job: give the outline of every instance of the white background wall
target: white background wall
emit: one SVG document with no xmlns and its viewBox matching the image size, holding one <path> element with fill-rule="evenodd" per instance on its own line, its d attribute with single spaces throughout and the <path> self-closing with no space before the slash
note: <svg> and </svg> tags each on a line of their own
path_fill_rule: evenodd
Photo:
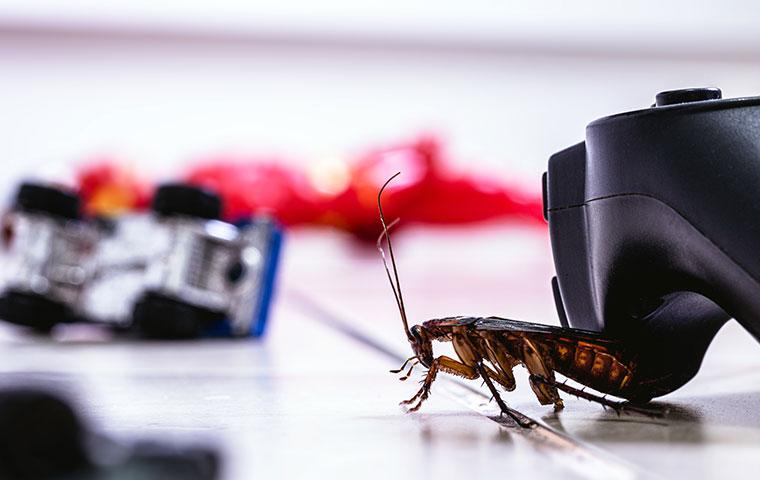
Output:
<svg viewBox="0 0 760 480">
<path fill-rule="evenodd" d="M 66 170 L 68 164 L 102 152 L 116 154 L 155 174 L 170 175 L 182 163 L 203 154 L 223 151 L 281 153 L 308 162 L 429 131 L 444 134 L 458 163 L 536 181 L 550 154 L 581 139 L 585 125 L 598 116 L 649 106 L 658 90 L 705 85 L 721 86 L 725 96 L 760 95 L 760 5 L 754 2 L 600 2 L 531 2 L 531 6 L 486 0 L 425 2 L 408 0 L 376 2 L 216 1 L 151 1 L 107 2 L 71 1 L 63 11 L 58 2 L 10 0 L 0 3 L 0 150 L 6 186 L 23 174 Z"/>
</svg>

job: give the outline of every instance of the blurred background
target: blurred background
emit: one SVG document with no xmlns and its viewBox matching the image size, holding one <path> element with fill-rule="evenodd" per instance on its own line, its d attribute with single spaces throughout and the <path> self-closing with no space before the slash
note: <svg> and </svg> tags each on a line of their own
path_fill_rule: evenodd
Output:
<svg viewBox="0 0 760 480">
<path fill-rule="evenodd" d="M 6 191 L 23 174 L 67 171 L 67 166 L 101 154 L 119 157 L 151 175 L 169 176 L 197 156 L 227 152 L 278 154 L 302 163 L 351 154 L 368 146 L 430 132 L 443 136 L 457 164 L 523 180 L 536 188 L 549 155 L 582 139 L 584 126 L 598 116 L 650 106 L 657 91 L 691 86 L 718 85 L 728 97 L 760 94 L 760 5 L 750 0 L 713 2 L 675 1 L 608 2 L 555 0 L 539 2 L 386 0 L 379 2 L 268 0 L 259 1 L 135 0 L 128 2 L 69 1 L 65 8 L 50 0 L 6 0 L 0 3 L 0 152 L 3 158 L 2 186 Z"/>
<path fill-rule="evenodd" d="M 397 253 L 413 322 L 452 314 L 499 315 L 546 323 L 558 323 L 550 286 L 554 268 L 540 209 L 540 177 L 551 154 L 583 140 L 585 125 L 600 116 L 649 107 L 660 90 L 716 85 L 725 97 L 760 96 L 760 3 L 751 0 L 618 2 L 597 0 L 512 2 L 502 0 L 436 1 L 159 0 L 103 1 L 1 0 L 0 11 L 0 196 L 10 197 L 22 177 L 68 180 L 80 166 L 98 158 L 117 158 L 151 181 L 179 177 L 198 159 L 239 155 L 287 161 L 300 172 L 337 160 L 351 161 L 374 147 L 431 136 L 442 141 L 448 166 L 530 189 L 537 227 L 506 226 L 439 231 L 422 230 L 399 241 Z M 387 373 L 407 351 L 392 296 L 376 251 L 349 248 L 335 236 L 307 230 L 288 237 L 272 329 L 265 342 L 202 341 L 175 345 L 83 342 L 73 334 L 69 345 L 1 333 L 0 385 L 34 380 L 75 393 L 86 415 L 115 436 L 154 433 L 187 440 L 219 434 L 231 461 L 225 478 L 309 478 L 322 471 L 338 478 L 367 478 L 366 464 L 386 465 L 400 475 L 460 478 L 489 475 L 506 464 L 514 475 L 556 478 L 571 468 L 583 478 L 638 478 L 640 468 L 673 476 L 723 474 L 727 464 L 738 469 L 759 458 L 760 423 L 745 414 L 757 410 L 760 363 L 756 342 L 734 323 L 720 333 L 698 379 L 670 398 L 676 413 L 661 423 L 616 418 L 595 406 L 570 399 L 563 418 L 537 405 L 525 382 L 509 399 L 511 405 L 580 441 L 549 455 L 540 436 L 534 452 L 483 418 L 485 401 L 478 393 L 434 395 L 421 416 L 403 416 L 396 403 L 412 394 L 413 385 L 396 383 Z M 379 231 L 372 184 L 369 200 L 367 240 Z M 577 462 L 587 443 L 597 463 Z M 598 446 L 616 456 L 611 460 L 594 449 Z M 372 349 L 388 345 L 385 358 Z M 377 479 L 394 476 L 377 469 Z M 619 476 L 597 465 L 612 465 Z"/>
</svg>

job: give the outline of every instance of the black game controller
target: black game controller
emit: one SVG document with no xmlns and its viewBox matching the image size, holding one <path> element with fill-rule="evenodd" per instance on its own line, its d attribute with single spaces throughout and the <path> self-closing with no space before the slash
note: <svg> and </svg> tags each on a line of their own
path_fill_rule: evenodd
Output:
<svg viewBox="0 0 760 480">
<path fill-rule="evenodd" d="M 562 325 L 603 332 L 636 343 L 643 360 L 683 384 L 695 375 L 709 344 L 722 325 L 733 317 L 760 341 L 760 97 L 724 99 L 715 87 L 660 92 L 653 107 L 605 117 L 588 124 L 585 141 L 553 155 L 544 178 L 544 207 L 549 226 L 557 277 L 551 281 Z"/>
</svg>

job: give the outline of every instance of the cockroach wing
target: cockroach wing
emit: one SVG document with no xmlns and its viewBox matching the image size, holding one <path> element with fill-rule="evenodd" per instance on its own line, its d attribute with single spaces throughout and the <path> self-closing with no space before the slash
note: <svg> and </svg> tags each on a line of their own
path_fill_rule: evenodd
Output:
<svg viewBox="0 0 760 480">
<path fill-rule="evenodd" d="M 502 331 L 507 331 L 531 333 L 545 334 L 561 336 L 568 336 L 593 340 L 612 340 L 599 333 L 587 330 L 568 328 L 532 323 L 497 317 L 487 317 L 479 319 L 473 323 L 475 329 L 479 330 Z"/>
<path fill-rule="evenodd" d="M 604 393 L 608 393 L 625 398 L 648 396 L 646 392 L 639 391 L 636 372 L 637 368 L 637 360 L 625 343 L 597 332 L 529 323 L 494 317 L 479 319 L 473 326 L 477 331 L 486 332 L 500 343 L 510 353 L 520 358 L 520 337 L 529 341 L 538 348 L 545 361 L 556 371 L 570 378 Z"/>
</svg>

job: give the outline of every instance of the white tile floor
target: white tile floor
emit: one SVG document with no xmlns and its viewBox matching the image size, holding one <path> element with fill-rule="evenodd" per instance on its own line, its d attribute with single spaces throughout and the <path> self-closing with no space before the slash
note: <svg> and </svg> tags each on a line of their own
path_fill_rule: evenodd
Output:
<svg viewBox="0 0 760 480">
<path fill-rule="evenodd" d="M 349 326 L 400 357 L 408 351 L 375 249 L 361 248 L 338 236 L 319 232 L 296 232 L 289 238 L 272 328 L 265 341 L 206 341 L 176 344 L 87 341 L 54 342 L 20 336 L 5 328 L 0 333 L 0 381 L 3 385 L 34 382 L 63 390 L 78 399 L 84 412 L 98 428 L 124 441 L 149 435 L 181 442 L 211 442 L 225 451 L 225 478 L 494 478 L 619 478 L 654 477 L 707 478 L 732 474 L 747 476 L 760 467 L 760 346 L 733 322 L 719 333 L 698 376 L 684 388 L 662 399 L 670 405 L 670 413 L 663 419 L 609 413 L 596 406 L 570 398 L 560 414 L 538 405 L 522 377 L 517 390 L 504 397 L 512 406 L 542 424 L 531 432 L 505 426 L 487 417 L 496 410 L 476 381 L 472 391 L 441 376 L 428 403 L 417 414 L 406 414 L 396 404 L 417 390 L 414 382 L 399 383 L 386 371 L 398 365 L 395 359 L 336 329 L 336 324 Z M 548 281 L 552 270 L 545 231 L 511 228 L 486 228 L 467 231 L 418 230 L 397 236 L 397 250 L 409 313 L 417 320 L 452 314 L 496 314 L 533 321 L 556 322 Z"/>
</svg>

